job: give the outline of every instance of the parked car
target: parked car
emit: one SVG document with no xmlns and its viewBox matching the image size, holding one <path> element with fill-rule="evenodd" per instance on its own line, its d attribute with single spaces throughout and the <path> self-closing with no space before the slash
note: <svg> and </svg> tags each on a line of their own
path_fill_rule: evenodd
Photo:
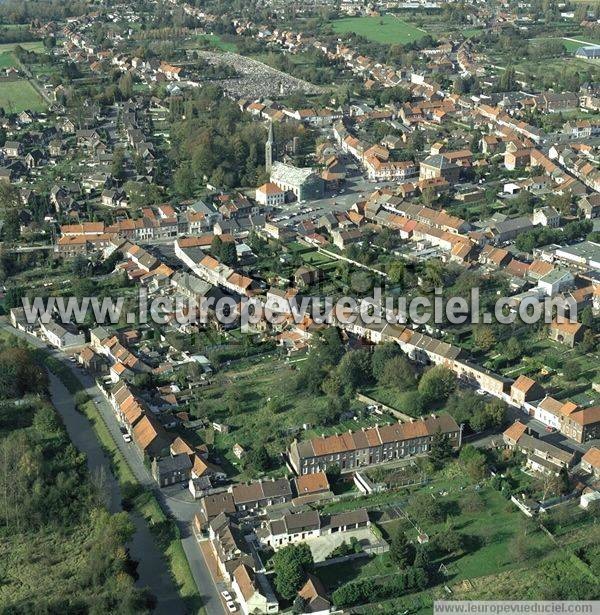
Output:
<svg viewBox="0 0 600 615">
<path fill-rule="evenodd" d="M 132 440 L 131 435 L 130 437 L 129 433 L 125 433 L 124 435 L 123 433 L 123 438 L 126 443 L 130 443 Z"/>
<path fill-rule="evenodd" d="M 225 603 L 229 611 L 230 612 L 232 613 L 237 611 L 237 607 L 235 603 L 233 601 L 229 601 Z"/>
<path fill-rule="evenodd" d="M 230 593 L 226 590 L 222 591 L 221 592 L 221 596 L 227 601 L 232 601 L 232 598 Z"/>
</svg>

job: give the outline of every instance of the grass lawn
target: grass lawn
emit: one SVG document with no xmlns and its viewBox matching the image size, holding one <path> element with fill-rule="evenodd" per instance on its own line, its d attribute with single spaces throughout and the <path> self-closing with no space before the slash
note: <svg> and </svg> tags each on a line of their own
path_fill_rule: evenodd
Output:
<svg viewBox="0 0 600 615">
<path fill-rule="evenodd" d="M 569 53 L 573 53 L 582 46 L 590 46 L 600 44 L 592 39 L 591 40 L 587 37 L 573 36 L 575 37 L 542 37 L 530 39 L 531 44 L 537 41 L 548 41 L 546 40 L 560 41 Z"/>
<path fill-rule="evenodd" d="M 0 53 L 0 70 L 6 69 L 12 67 L 16 67 L 17 63 L 13 53 L 9 52 Z"/>
<path fill-rule="evenodd" d="M 44 46 L 42 41 L 32 41 L 34 42 L 11 43 L 0 44 L 0 53 L 11 52 L 13 51 L 15 47 L 19 46 L 27 50 L 36 52 L 40 52 L 44 51 Z"/>
<path fill-rule="evenodd" d="M 21 79 L 13 81 L 0 83 L 0 107 L 3 107 L 6 111 L 13 112 L 19 112 L 25 110 L 38 111 L 40 112 L 46 110 L 47 106 L 39 94 L 27 80 Z"/>
<path fill-rule="evenodd" d="M 224 51 L 237 52 L 237 46 L 234 42 L 223 40 L 219 35 L 213 34 L 201 34 L 186 43 L 186 47 L 190 49 L 202 48 L 206 48 L 207 45 L 213 48 L 216 48 Z"/>
<path fill-rule="evenodd" d="M 222 459 L 229 463 L 229 470 L 236 475 L 242 474 L 239 460 L 233 456 L 232 447 L 237 443 L 248 450 L 264 444 L 274 457 L 287 446 L 298 432 L 300 438 L 305 439 L 323 434 L 338 433 L 350 429 L 355 430 L 375 423 L 373 418 L 339 421 L 328 427 L 322 427 L 328 415 L 326 396 L 287 390 L 282 385 L 295 377 L 294 365 L 287 364 L 284 360 L 270 356 L 252 361 L 237 362 L 217 377 L 210 386 L 201 387 L 190 405 L 193 414 L 201 418 L 206 417 L 211 421 L 223 422 L 230 426 L 229 434 L 214 433 L 214 443 Z M 237 409 L 230 410 L 232 393 L 239 396 L 236 401 Z M 212 435 L 206 430 L 199 434 L 201 441 Z M 365 405 L 356 403 L 356 410 Z M 306 423 L 309 429 L 302 429 Z M 320 427 L 312 429 L 313 424 Z M 228 391 L 224 399 L 223 392 Z"/>
<path fill-rule="evenodd" d="M 394 409 L 410 415 L 411 414 L 407 409 L 405 402 L 406 397 L 409 392 L 402 392 L 388 386 L 373 385 L 369 387 L 365 387 L 361 392 L 380 403 L 382 403 Z M 418 414 L 413 417 L 418 419 Z"/>
<path fill-rule="evenodd" d="M 205 34 L 200 36 L 199 35 L 199 40 L 207 41 L 212 45 L 224 51 L 228 51 L 235 52 L 237 48 L 236 44 L 232 42 L 228 42 L 221 39 L 218 35 L 212 34 Z"/>
<path fill-rule="evenodd" d="M 440 500 L 450 509 L 459 514 L 449 517 L 454 529 L 477 540 L 479 546 L 458 557 L 447 557 L 439 560 L 449 566 L 454 581 L 486 575 L 516 567 L 523 564 L 516 561 L 511 550 L 511 541 L 520 530 L 524 516 L 498 492 L 488 487 L 479 491 L 485 503 L 483 511 L 470 513 L 459 511 L 460 492 L 451 493 Z M 528 535 L 528 542 L 533 549 L 548 551 L 553 545 L 549 537 L 539 529 Z M 416 530 L 404 518 L 382 524 L 382 529 L 388 536 L 400 526 L 411 539 L 416 537 Z M 434 523 L 418 520 L 421 528 L 431 536 L 445 528 L 445 521 Z"/>
<path fill-rule="evenodd" d="M 337 33 L 355 33 L 377 43 L 386 44 L 404 44 L 419 40 L 428 33 L 427 32 L 392 15 L 386 15 L 379 17 L 373 17 L 369 16 L 348 18 L 332 21 L 333 30 Z"/>
<path fill-rule="evenodd" d="M 396 565 L 391 562 L 388 553 L 371 557 L 361 558 L 347 562 L 344 562 L 318 568 L 318 575 L 321 581 L 323 582 L 329 593 L 341 585 L 348 582 L 367 578 L 396 573 L 398 569 Z"/>
</svg>

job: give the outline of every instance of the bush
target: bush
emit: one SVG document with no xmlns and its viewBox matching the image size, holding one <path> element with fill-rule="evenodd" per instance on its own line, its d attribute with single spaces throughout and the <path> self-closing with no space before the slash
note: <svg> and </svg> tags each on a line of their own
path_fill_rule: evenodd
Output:
<svg viewBox="0 0 600 615">
<path fill-rule="evenodd" d="M 82 406 L 83 406 L 89 402 L 90 400 L 89 396 L 84 391 L 80 391 L 75 394 L 74 398 L 74 402 L 79 411 L 80 410 Z"/>
<path fill-rule="evenodd" d="M 429 580 L 427 572 L 421 568 L 411 567 L 400 573 L 389 577 L 384 582 L 376 582 L 370 579 L 345 584 L 332 593 L 332 599 L 336 607 L 347 607 L 359 604 L 376 602 L 399 597 L 405 594 L 423 590 L 427 587 Z"/>
</svg>

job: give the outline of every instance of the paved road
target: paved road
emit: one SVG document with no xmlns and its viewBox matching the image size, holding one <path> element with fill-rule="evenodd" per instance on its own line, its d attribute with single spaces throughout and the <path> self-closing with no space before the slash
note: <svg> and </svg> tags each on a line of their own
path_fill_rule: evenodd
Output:
<svg viewBox="0 0 600 615">
<path fill-rule="evenodd" d="M 222 615 L 225 611 L 219 593 L 220 588 L 216 587 L 200 549 L 191 529 L 191 521 L 198 508 L 188 491 L 180 488 L 163 491 L 159 489 L 144 465 L 134 445 L 125 443 L 121 435 L 120 427 L 111 407 L 102 394 L 91 377 L 77 368 L 60 351 L 51 351 L 52 355 L 70 369 L 79 380 L 90 398 L 94 400 L 116 444 L 125 458 L 138 481 L 145 487 L 153 490 L 164 510 L 176 520 L 182 536 L 182 545 L 203 601 L 203 605 L 208 615 Z M 9 326 L 4 319 L 0 326 L 13 334 L 26 340 L 32 345 L 42 348 L 47 348 L 43 342 L 36 338 Z M 100 448 L 92 428 L 84 417 L 80 417 L 86 425 L 97 445 Z M 144 549 L 136 557 L 140 562 L 144 561 Z M 176 614 L 185 611 L 171 609 L 171 613 Z M 71 396 L 67 393 L 69 400 Z"/>
</svg>

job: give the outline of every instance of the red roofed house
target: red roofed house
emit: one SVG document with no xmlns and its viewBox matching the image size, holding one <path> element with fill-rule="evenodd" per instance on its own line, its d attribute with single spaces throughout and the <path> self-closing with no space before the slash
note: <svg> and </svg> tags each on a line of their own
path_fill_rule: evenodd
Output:
<svg viewBox="0 0 600 615">
<path fill-rule="evenodd" d="M 581 460 L 581 468 L 585 471 L 591 473 L 596 479 L 600 479 L 600 448 L 592 447 L 584 454 Z"/>
<path fill-rule="evenodd" d="M 522 406 L 525 402 L 543 398 L 544 396 L 544 389 L 532 379 L 521 374 L 512 385 L 510 395 L 512 401 L 516 404 Z"/>
</svg>

